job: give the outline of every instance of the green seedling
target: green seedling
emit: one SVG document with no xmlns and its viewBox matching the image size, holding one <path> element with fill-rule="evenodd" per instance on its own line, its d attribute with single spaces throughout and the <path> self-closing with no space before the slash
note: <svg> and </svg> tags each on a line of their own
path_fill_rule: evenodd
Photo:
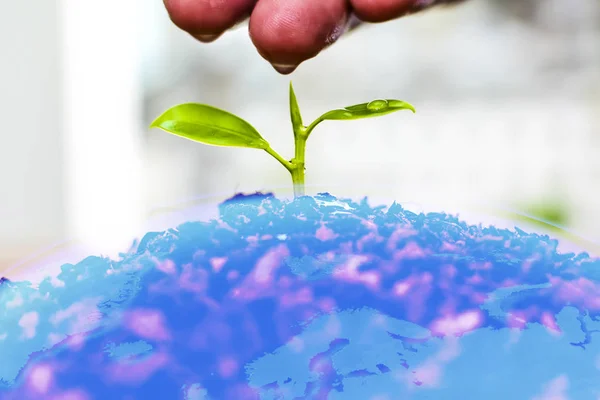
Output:
<svg viewBox="0 0 600 400">
<path fill-rule="evenodd" d="M 295 157 L 288 161 L 278 154 L 252 125 L 239 117 L 217 108 L 208 105 L 192 103 L 181 104 L 173 107 L 166 111 L 151 124 L 150 128 L 159 128 L 169 133 L 202 143 L 215 146 L 239 147 L 261 149 L 267 152 L 290 172 L 292 179 L 295 197 L 303 196 L 305 192 L 305 152 L 307 140 L 316 126 L 325 120 L 353 120 L 380 116 L 407 109 L 415 112 L 414 107 L 403 101 L 390 99 L 384 100 L 377 100 L 330 111 L 322 115 L 307 126 L 303 125 L 302 119 L 292 84 L 290 83 L 289 91 L 290 113 L 295 142 Z"/>
</svg>

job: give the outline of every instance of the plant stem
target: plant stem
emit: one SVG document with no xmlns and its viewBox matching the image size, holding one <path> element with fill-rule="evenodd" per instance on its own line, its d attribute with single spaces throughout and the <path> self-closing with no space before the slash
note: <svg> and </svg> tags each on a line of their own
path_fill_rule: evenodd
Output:
<svg viewBox="0 0 600 400">
<path fill-rule="evenodd" d="M 319 118 L 313 121 L 308 127 L 304 128 L 304 133 L 305 131 L 306 138 L 308 138 L 313 129 L 320 123 L 324 121 L 322 120 L 320 116 Z"/>
<path fill-rule="evenodd" d="M 285 167 L 288 171 L 292 172 L 292 167 L 293 169 L 292 163 L 286 160 L 282 157 L 274 150 L 269 147 L 264 150 L 271 155 Z"/>
<path fill-rule="evenodd" d="M 291 162 L 291 173 L 294 191 L 294 197 L 296 198 L 305 195 L 305 153 L 307 137 L 306 131 L 304 127 L 302 127 L 294 132 L 295 142 L 295 155 Z"/>
</svg>

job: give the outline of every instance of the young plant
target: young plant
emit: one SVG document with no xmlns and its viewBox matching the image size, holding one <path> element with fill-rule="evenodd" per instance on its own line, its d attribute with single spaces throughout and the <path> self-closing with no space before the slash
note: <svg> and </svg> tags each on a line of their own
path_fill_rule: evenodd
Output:
<svg viewBox="0 0 600 400">
<path fill-rule="evenodd" d="M 318 124 L 327 120 L 352 120 L 379 116 L 406 109 L 416 112 L 414 107 L 403 101 L 390 99 L 386 100 L 377 100 L 330 111 L 322 115 L 307 126 L 303 125 L 302 119 L 293 87 L 290 81 L 289 91 L 290 113 L 295 142 L 295 156 L 288 161 L 278 154 L 260 134 L 254 127 L 244 120 L 230 113 L 208 105 L 192 103 L 181 104 L 173 107 L 166 111 L 151 124 L 150 128 L 159 128 L 169 133 L 208 145 L 252 148 L 261 149 L 267 152 L 290 172 L 292 179 L 295 197 L 303 196 L 305 192 L 304 184 L 305 176 L 305 151 L 307 139 Z"/>
</svg>

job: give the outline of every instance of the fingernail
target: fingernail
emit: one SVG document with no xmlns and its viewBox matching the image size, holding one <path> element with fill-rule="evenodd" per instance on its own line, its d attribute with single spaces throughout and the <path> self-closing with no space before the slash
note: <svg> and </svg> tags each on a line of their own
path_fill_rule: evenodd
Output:
<svg viewBox="0 0 600 400">
<path fill-rule="evenodd" d="M 196 38 L 196 39 L 204 43 L 209 43 L 215 41 L 218 37 L 219 39 L 220 34 L 198 34 L 192 36 Z"/>
<path fill-rule="evenodd" d="M 278 72 L 283 75 L 287 75 L 293 72 L 297 67 L 297 65 L 276 64 L 275 64 L 272 64 L 273 68 Z"/>
</svg>

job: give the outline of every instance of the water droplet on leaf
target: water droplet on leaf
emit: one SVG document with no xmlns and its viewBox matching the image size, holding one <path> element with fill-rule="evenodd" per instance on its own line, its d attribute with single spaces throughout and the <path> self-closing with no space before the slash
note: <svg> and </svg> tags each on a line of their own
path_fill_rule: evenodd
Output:
<svg viewBox="0 0 600 400">
<path fill-rule="evenodd" d="M 371 111 L 377 111 L 382 110 L 388 107 L 388 102 L 385 100 L 376 100 L 369 102 L 367 105 L 367 109 Z"/>
</svg>

